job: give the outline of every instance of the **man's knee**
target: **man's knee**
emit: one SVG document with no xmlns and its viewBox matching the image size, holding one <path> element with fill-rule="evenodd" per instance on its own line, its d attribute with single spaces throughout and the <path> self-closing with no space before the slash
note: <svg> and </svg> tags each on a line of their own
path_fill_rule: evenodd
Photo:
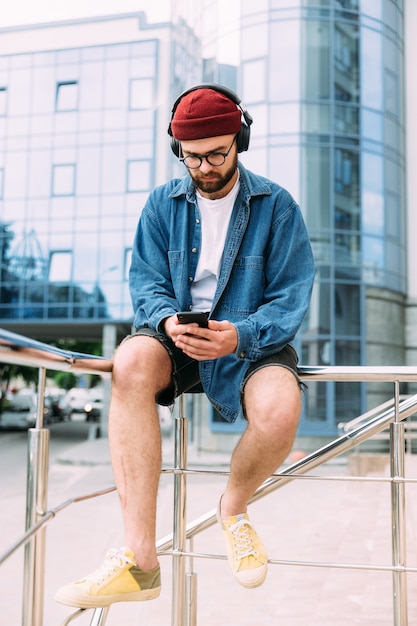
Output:
<svg viewBox="0 0 417 626">
<path fill-rule="evenodd" d="M 272 430 L 286 428 L 290 430 L 296 429 L 299 419 L 301 408 L 301 389 L 298 379 L 290 369 L 278 366 L 263 368 L 254 373 L 247 382 L 244 390 L 243 403 L 245 415 L 248 422 L 263 428 Z"/>
<path fill-rule="evenodd" d="M 123 382 L 152 377 L 170 378 L 172 367 L 170 358 L 165 348 L 156 339 L 147 336 L 137 335 L 124 340 L 116 350 L 113 361 L 113 382 Z"/>
</svg>

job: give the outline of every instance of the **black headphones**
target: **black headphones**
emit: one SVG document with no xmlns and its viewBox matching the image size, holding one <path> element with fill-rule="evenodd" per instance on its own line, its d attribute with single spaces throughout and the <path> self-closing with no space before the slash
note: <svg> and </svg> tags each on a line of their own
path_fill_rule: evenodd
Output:
<svg viewBox="0 0 417 626">
<path fill-rule="evenodd" d="M 176 157 L 180 157 L 181 153 L 181 149 L 180 142 L 173 137 L 171 123 L 175 115 L 176 110 L 180 102 L 185 96 L 194 91 L 204 88 L 211 89 L 222 94 L 231 100 L 242 112 L 243 118 L 240 130 L 236 137 L 237 150 L 239 153 L 248 150 L 250 139 L 250 125 L 252 124 L 253 120 L 252 116 L 241 106 L 241 101 L 237 95 L 231 90 L 223 86 L 216 84 L 205 83 L 190 88 L 182 93 L 173 104 L 171 115 L 171 120 L 168 127 L 168 133 L 171 137 L 171 148 Z"/>
</svg>

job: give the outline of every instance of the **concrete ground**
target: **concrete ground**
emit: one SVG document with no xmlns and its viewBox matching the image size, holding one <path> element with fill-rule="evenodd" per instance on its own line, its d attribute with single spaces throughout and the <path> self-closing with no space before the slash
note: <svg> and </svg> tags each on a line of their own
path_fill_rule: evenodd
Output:
<svg viewBox="0 0 417 626">
<path fill-rule="evenodd" d="M 335 481 L 333 477 L 351 476 L 350 468 L 358 466 L 345 458 L 331 462 L 313 473 L 321 479 L 298 479 L 251 505 L 249 513 L 254 524 L 267 547 L 272 561 L 266 581 L 263 586 L 253 590 L 244 589 L 236 583 L 224 559 L 195 558 L 193 564 L 198 580 L 197 605 L 197 626 L 333 626 L 390 626 L 394 624 L 393 609 L 392 575 L 390 571 L 322 567 L 325 563 L 389 566 L 391 562 L 391 519 L 390 484 L 385 481 Z M 72 613 L 71 609 L 55 602 L 52 598 L 57 587 L 92 571 L 99 565 L 108 548 L 122 545 L 122 523 L 117 494 L 113 493 L 72 505 L 59 513 L 47 528 L 44 619 L 43 626 L 59 626 Z M 96 439 L 77 444 L 58 457 L 50 468 L 48 505 L 53 507 L 73 496 L 86 494 L 113 485 L 113 481 L 106 439 Z M 112 605 L 105 626 L 171 626 L 171 558 L 161 555 L 163 588 L 160 598 L 152 602 Z M 1 625 L 16 626 L 21 623 L 23 549 L 0 567 L 1 601 Z M 188 521 L 215 509 L 227 477 L 210 476 L 188 477 Z M 161 479 L 158 504 L 158 538 L 163 537 L 172 531 L 173 476 L 164 474 Z M 407 538 L 408 566 L 417 567 L 417 483 L 406 486 L 407 504 Z M 215 524 L 194 540 L 194 552 L 225 556 L 222 533 Z M 189 453 L 189 466 L 227 471 L 229 459 L 225 456 L 209 453 L 196 453 L 191 446 Z M 417 572 L 408 575 L 408 621 L 402 621 L 400 626 L 417 626 Z M 380 465 L 365 468 L 368 478 L 386 477 L 390 474 L 387 456 Z M 14 539 L 13 522 L 23 503 L 15 499 L 10 509 L 10 527 L 3 530 Z M 171 465 L 173 457 L 172 440 L 167 438 L 164 442 L 164 465 Z M 407 456 L 407 477 L 417 477 L 417 456 Z M 80 626 L 91 624 L 93 612 L 87 611 L 71 623 Z M 306 561 L 319 563 L 313 567 L 305 566 Z"/>
</svg>

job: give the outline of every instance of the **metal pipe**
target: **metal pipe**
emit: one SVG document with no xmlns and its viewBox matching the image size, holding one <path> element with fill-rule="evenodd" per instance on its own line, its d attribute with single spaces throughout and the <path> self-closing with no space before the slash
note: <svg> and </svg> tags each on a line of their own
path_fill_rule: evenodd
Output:
<svg viewBox="0 0 417 626">
<path fill-rule="evenodd" d="M 346 452 L 387 427 L 394 418 L 394 408 L 391 408 L 375 418 L 367 424 L 363 425 L 333 441 L 284 469 L 278 477 L 273 476 L 266 480 L 249 501 L 253 502 L 293 480 L 297 475 L 305 473 Z M 186 534 L 187 538 L 193 537 L 216 523 L 216 510 L 214 509 L 190 523 L 187 527 Z M 402 420 L 415 413 L 417 406 L 417 393 L 399 404 L 399 413 Z M 166 536 L 156 543 L 158 550 L 162 552 L 172 548 L 172 536 Z"/>
<path fill-rule="evenodd" d="M 104 626 L 105 622 L 106 622 L 110 607 L 105 607 L 97 609 L 93 612 L 93 617 L 90 623 L 90 626 Z"/>
<path fill-rule="evenodd" d="M 390 459 L 391 479 L 391 509 L 392 531 L 393 597 L 393 608 L 394 626 L 408 626 L 407 582 L 407 574 L 403 569 L 406 565 L 406 536 L 405 501 L 405 484 L 404 480 L 405 474 L 405 438 L 404 433 L 405 425 L 397 420 L 390 425 L 391 443 Z"/>
<path fill-rule="evenodd" d="M 28 430 L 28 461 L 26 507 L 26 531 L 35 524 L 45 511 L 47 506 L 48 471 L 49 449 L 49 430 L 40 427 Z M 46 529 L 42 528 L 25 546 L 23 596 L 22 619 L 22 626 L 42 626 L 43 616 L 43 607 Z M 40 368 L 39 372 L 38 393 L 38 404 L 37 425 L 41 426 L 43 422 L 44 400 L 46 373 L 45 368 Z"/>
<path fill-rule="evenodd" d="M 173 553 L 172 574 L 172 605 L 171 626 L 184 626 L 186 617 L 185 594 L 185 562 L 183 554 L 186 547 L 186 475 L 180 471 L 174 472 L 174 503 L 173 526 Z M 184 415 L 185 399 L 183 394 L 180 398 L 180 409 L 179 414 L 175 419 L 174 470 L 182 470 L 187 468 L 188 424 Z"/>
<path fill-rule="evenodd" d="M 82 615 L 87 610 L 85 609 L 78 609 L 78 610 L 71 614 L 66 618 L 64 620 L 61 624 L 60 626 L 68 626 L 68 624 L 76 619 Z"/>
<path fill-rule="evenodd" d="M 186 626 L 197 626 L 197 574 L 193 572 L 186 574 L 186 587 L 187 609 L 187 616 Z"/>
</svg>

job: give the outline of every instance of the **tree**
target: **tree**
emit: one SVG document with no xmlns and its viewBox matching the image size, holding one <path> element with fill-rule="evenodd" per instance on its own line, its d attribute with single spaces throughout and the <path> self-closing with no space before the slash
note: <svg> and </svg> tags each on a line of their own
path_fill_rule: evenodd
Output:
<svg viewBox="0 0 417 626">
<path fill-rule="evenodd" d="M 26 385 L 29 386 L 33 384 L 37 387 L 38 377 L 38 371 L 36 368 L 27 366 L 22 366 L 14 364 L 0 363 L 0 412 L 1 414 L 11 381 L 17 378 L 22 378 Z"/>
</svg>

